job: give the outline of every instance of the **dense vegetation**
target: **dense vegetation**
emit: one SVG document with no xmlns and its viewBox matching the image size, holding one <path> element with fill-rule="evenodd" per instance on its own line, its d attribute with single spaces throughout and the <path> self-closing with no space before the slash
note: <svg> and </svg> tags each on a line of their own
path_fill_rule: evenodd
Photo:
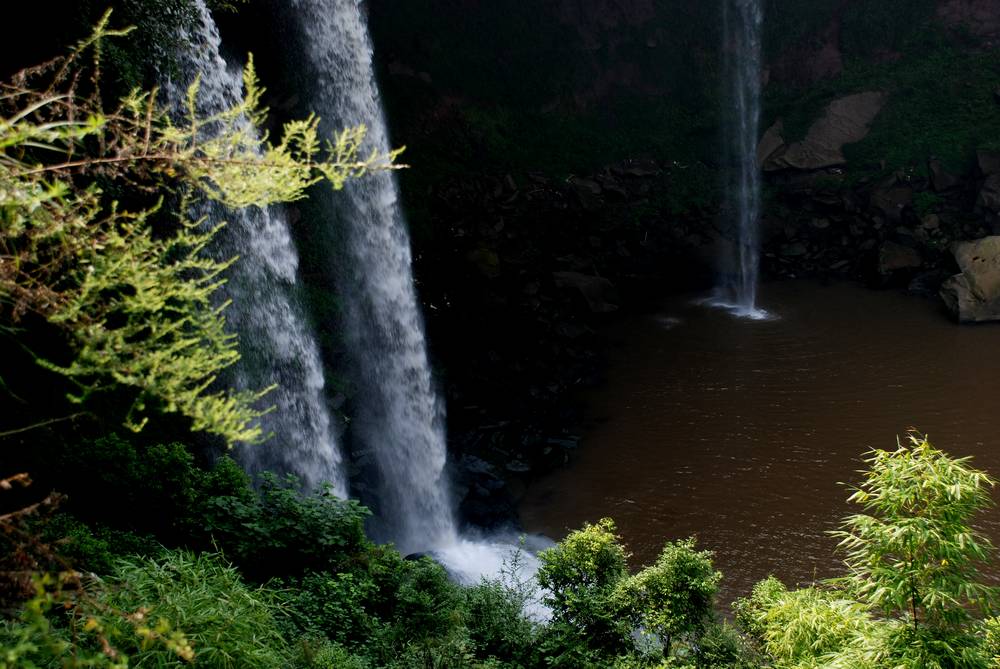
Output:
<svg viewBox="0 0 1000 669">
<path fill-rule="evenodd" d="M 79 445 L 92 471 L 65 460 L 77 483 L 63 509 L 4 516 L 4 604 L 10 617 L 0 626 L 1 667 L 292 667 L 332 669 L 342 667 L 531 667 L 868 668 L 993 667 L 1000 659 L 1000 618 L 992 618 L 999 591 L 983 583 L 978 570 L 992 557 L 993 547 L 970 524 L 975 513 L 989 503 L 992 478 L 933 448 L 926 439 L 913 434 L 894 451 L 872 451 L 864 480 L 850 497 L 860 508 L 839 529 L 845 576 L 793 590 L 771 576 L 734 604 L 735 626 L 715 613 L 715 594 L 721 575 L 692 539 L 666 543 L 657 562 L 632 574 L 612 520 L 585 526 L 541 554 L 537 581 L 523 570 L 523 555 L 513 552 L 502 575 L 470 587 L 458 586 L 431 558 L 404 559 L 390 546 L 373 545 L 364 535 L 365 508 L 322 491 L 303 496 L 292 481 L 267 480 L 258 492 L 227 456 L 207 468 L 197 466 L 182 444 L 142 448 L 119 436 Z M 97 485 L 127 504 L 117 513 L 87 504 L 87 487 Z M 540 600 L 551 614 L 546 621 L 533 614 Z M 8 479 L 5 488 L 26 483 Z"/>
</svg>

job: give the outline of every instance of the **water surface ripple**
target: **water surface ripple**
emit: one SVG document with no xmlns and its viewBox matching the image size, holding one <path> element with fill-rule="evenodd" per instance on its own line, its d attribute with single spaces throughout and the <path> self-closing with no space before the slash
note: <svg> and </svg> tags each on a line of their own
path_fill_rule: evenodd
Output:
<svg viewBox="0 0 1000 669">
<path fill-rule="evenodd" d="M 559 538 L 569 529 L 604 516 L 614 517 L 637 565 L 652 563 L 665 540 L 697 535 L 702 545 L 716 551 L 716 563 L 725 575 L 720 603 L 726 605 L 771 572 L 793 585 L 837 574 L 841 561 L 833 554 L 835 543 L 827 534 L 849 510 L 843 482 L 857 482 L 861 456 L 869 447 L 891 448 L 910 425 L 927 432 L 937 446 L 957 456 L 975 455 L 973 464 L 1000 477 L 997 399 L 1000 394 L 1000 326 L 956 326 L 930 301 L 891 292 L 875 292 L 848 284 L 826 286 L 805 282 L 786 282 L 764 286 L 761 306 L 780 318 L 758 321 L 741 319 L 679 299 L 664 306 L 662 313 L 620 326 L 613 334 L 618 343 L 606 386 L 590 398 L 590 418 L 577 462 L 533 485 L 521 507 L 526 529 Z M 1000 512 L 991 508 L 980 524 L 996 542 L 1000 539 Z"/>
</svg>

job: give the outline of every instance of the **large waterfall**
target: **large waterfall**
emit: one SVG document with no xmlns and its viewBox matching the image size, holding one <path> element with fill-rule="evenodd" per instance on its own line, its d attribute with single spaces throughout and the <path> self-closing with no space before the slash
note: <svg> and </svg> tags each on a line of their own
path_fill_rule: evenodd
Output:
<svg viewBox="0 0 1000 669">
<path fill-rule="evenodd" d="M 763 0 L 723 0 L 723 11 L 725 72 L 728 95 L 724 96 L 731 103 L 726 111 L 726 146 L 732 173 L 726 184 L 727 210 L 734 219 L 737 237 L 715 304 L 727 308 L 738 316 L 763 319 L 767 314 L 756 307 L 759 266 L 759 237 L 758 230 L 761 214 L 761 179 L 757 156 L 761 110 L 762 40 Z"/>
<path fill-rule="evenodd" d="M 207 217 L 210 224 L 225 220 L 228 226 L 218 235 L 216 253 L 223 257 L 240 256 L 230 271 L 224 293 L 233 302 L 226 313 L 230 325 L 239 335 L 241 357 L 229 381 L 237 389 L 257 390 L 277 383 L 277 388 L 264 399 L 276 408 L 262 419 L 262 428 L 273 436 L 263 444 L 241 447 L 239 455 L 250 472 L 269 471 L 295 474 L 308 490 L 329 482 L 338 496 L 346 497 L 347 484 L 324 391 L 324 375 L 318 348 L 297 300 L 297 274 L 298 260 L 284 212 L 276 208 L 231 211 L 216 205 L 208 205 L 196 214 Z M 181 109 L 187 86 L 200 74 L 199 111 L 210 115 L 234 104 L 242 95 L 242 77 L 239 68 L 230 67 L 221 56 L 219 32 L 203 0 L 197 0 L 198 21 L 187 37 L 187 48 L 177 55 L 179 76 L 166 78 L 163 86 L 172 108 Z"/>
<path fill-rule="evenodd" d="M 424 338 L 424 328 L 412 278 L 410 242 L 400 206 L 396 179 L 385 171 L 349 183 L 343 192 L 329 193 L 331 210 L 338 210 L 347 249 L 346 266 L 341 269 L 345 337 L 358 391 L 351 432 L 360 450 L 374 455 L 379 475 L 377 513 L 381 538 L 394 540 L 402 552 L 430 550 L 455 544 L 457 536 L 445 471 L 446 453 L 443 407 L 435 389 Z M 373 71 L 372 48 L 358 0 L 294 0 L 290 3 L 303 31 L 305 56 L 311 64 L 310 99 L 327 132 L 362 123 L 369 128 L 365 146 L 386 152 L 390 145 Z"/>
</svg>

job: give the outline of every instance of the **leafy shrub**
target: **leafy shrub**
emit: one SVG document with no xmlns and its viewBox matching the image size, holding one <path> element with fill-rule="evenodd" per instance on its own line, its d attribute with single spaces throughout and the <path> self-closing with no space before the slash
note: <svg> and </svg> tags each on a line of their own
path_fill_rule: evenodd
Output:
<svg viewBox="0 0 1000 669">
<path fill-rule="evenodd" d="M 698 669 L 756 669 L 762 665 L 762 661 L 735 628 L 727 623 L 708 625 L 698 640 L 695 654 L 695 664 Z"/>
<path fill-rule="evenodd" d="M 463 623 L 461 588 L 451 581 L 443 568 L 428 558 L 421 559 L 407 561 L 402 580 L 395 595 L 396 604 L 392 621 L 398 628 L 402 639 L 409 641 L 421 641 L 446 637 Z"/>
<path fill-rule="evenodd" d="M 787 589 L 781 581 L 772 575 L 767 578 L 755 584 L 748 597 L 738 599 L 732 606 L 735 619 L 739 627 L 759 642 L 764 642 L 766 630 L 765 620 L 766 612 L 788 593 Z"/>
<path fill-rule="evenodd" d="M 264 475 L 258 496 L 220 496 L 205 501 L 204 522 L 213 540 L 233 562 L 252 578 L 262 581 L 272 577 L 301 575 L 307 571 L 339 571 L 348 566 L 352 560 L 361 559 L 370 545 L 364 533 L 364 519 L 370 514 L 367 509 L 355 501 L 338 499 L 328 488 L 306 494 L 301 493 L 295 477 L 289 477 L 280 482 L 273 475 Z"/>
<path fill-rule="evenodd" d="M 477 585 L 465 589 L 463 593 L 464 598 L 465 624 L 470 638 L 476 646 L 478 657 L 499 659 L 524 663 L 529 655 L 536 636 L 536 624 L 526 618 L 523 612 L 524 600 L 501 581 L 485 581 Z"/>
<path fill-rule="evenodd" d="M 86 525 L 70 514 L 62 513 L 45 522 L 39 529 L 42 539 L 58 544 L 60 556 L 76 569 L 88 571 L 103 575 L 111 573 L 118 559 L 128 555 L 154 556 L 162 550 L 162 546 L 150 535 L 141 535 L 125 530 L 116 529 L 100 524 Z"/>
<path fill-rule="evenodd" d="M 699 634 L 712 614 L 713 601 L 721 574 L 713 569 L 710 551 L 697 551 L 695 539 L 666 543 L 656 563 L 621 581 L 616 590 L 615 597 L 620 603 L 617 608 L 622 611 L 632 611 L 645 629 L 658 635 L 663 641 L 665 654 L 669 655 L 672 639 Z"/>
<path fill-rule="evenodd" d="M 293 647 L 293 652 L 290 664 L 298 669 L 376 669 L 365 657 L 353 654 L 341 645 L 333 643 L 325 639 L 314 639 L 302 638 Z"/>
<path fill-rule="evenodd" d="M 763 630 L 764 649 L 779 667 L 791 667 L 809 663 L 829 655 L 841 654 L 859 639 L 872 637 L 876 630 L 875 624 L 864 606 L 847 598 L 843 594 L 811 588 L 783 592 L 767 609 L 760 612 L 757 623 Z"/>
<path fill-rule="evenodd" d="M 865 479 L 848 499 L 862 507 L 864 512 L 846 517 L 841 530 L 834 533 L 839 539 L 850 574 L 839 581 L 870 608 L 891 615 L 908 616 L 914 627 L 920 624 L 941 629 L 956 628 L 969 620 L 973 610 L 988 609 L 997 600 L 998 589 L 980 582 L 979 568 L 995 552 L 989 540 L 971 526 L 971 518 L 991 503 L 990 489 L 996 484 L 986 473 L 968 467 L 968 458 L 954 459 L 934 448 L 926 437 L 910 433 L 908 447 L 900 443 L 895 451 L 874 450 L 866 460 L 869 466 Z"/>
<path fill-rule="evenodd" d="M 153 534 L 164 543 L 178 545 L 204 532 L 203 509 L 213 497 L 226 497 L 247 501 L 254 499 L 248 477 L 229 456 L 220 457 L 210 468 L 203 468 L 184 444 L 177 443 L 146 445 L 113 434 L 64 447 L 57 452 L 53 485 L 68 494 L 73 514 L 85 521 L 93 521 L 144 534 Z"/>
<path fill-rule="evenodd" d="M 531 666 L 545 666 L 554 669 L 587 669 L 605 667 L 612 662 L 614 653 L 609 653 L 594 647 L 585 633 L 578 628 L 567 623 L 554 620 L 540 630 L 537 645 L 537 662 Z"/>
<path fill-rule="evenodd" d="M 376 629 L 378 622 L 365 607 L 374 597 L 377 587 L 372 580 L 359 573 L 313 573 L 288 582 L 285 602 L 289 617 L 297 633 L 322 637 L 346 648 L 355 648 L 368 642 Z"/>
<path fill-rule="evenodd" d="M 616 652 L 628 647 L 628 637 L 634 626 L 633 621 L 622 616 L 616 609 L 615 588 L 626 575 L 626 553 L 615 534 L 615 525 L 611 519 L 602 519 L 596 525 L 587 524 L 580 530 L 574 531 L 556 546 L 540 553 L 539 583 L 546 593 L 544 601 L 552 610 L 553 621 L 577 630 L 593 648 Z"/>
</svg>

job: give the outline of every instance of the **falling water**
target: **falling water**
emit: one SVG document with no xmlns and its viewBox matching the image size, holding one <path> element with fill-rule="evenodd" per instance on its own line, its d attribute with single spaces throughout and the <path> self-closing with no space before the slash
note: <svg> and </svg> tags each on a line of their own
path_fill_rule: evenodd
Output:
<svg viewBox="0 0 1000 669">
<path fill-rule="evenodd" d="M 351 433 L 362 451 L 372 453 L 379 469 L 378 508 L 382 538 L 392 539 L 403 552 L 431 550 L 455 544 L 457 535 L 445 470 L 446 454 L 443 407 L 435 389 L 425 344 L 423 324 L 411 272 L 411 253 L 407 228 L 401 212 L 396 181 L 392 174 L 384 171 L 350 182 L 342 192 L 330 194 L 330 206 L 338 211 L 346 227 L 347 265 L 342 272 L 346 347 L 353 362 L 358 395 Z M 304 34 L 306 55 L 313 69 L 311 102 L 328 132 L 362 123 L 368 127 L 367 147 L 385 151 L 391 147 L 373 72 L 371 45 L 358 0 L 295 0 L 291 2 Z"/>
<path fill-rule="evenodd" d="M 261 419 L 263 429 L 274 436 L 264 444 L 240 448 L 239 456 L 251 473 L 266 471 L 295 474 L 308 490 L 329 482 L 338 496 L 346 497 L 347 486 L 324 392 L 324 377 L 317 345 L 296 300 L 298 260 L 284 213 L 275 208 L 232 211 L 217 205 L 207 205 L 197 213 L 213 222 L 228 221 L 227 227 L 218 235 L 216 252 L 222 257 L 240 256 L 231 269 L 224 294 L 233 301 L 226 313 L 230 324 L 240 336 L 240 359 L 229 382 L 238 390 L 254 390 L 277 384 L 277 388 L 265 398 L 275 409 Z M 177 55 L 180 77 L 166 79 L 163 87 L 174 110 L 182 107 L 187 85 L 200 74 L 199 112 L 213 114 L 236 103 L 242 95 L 242 77 L 239 69 L 229 67 L 220 54 L 220 34 L 203 0 L 197 0 L 198 22 L 187 37 L 189 47 Z"/>
<path fill-rule="evenodd" d="M 761 178 L 757 158 L 757 147 L 759 134 L 762 64 L 761 38 L 764 0 L 723 0 L 725 69 L 732 102 L 732 116 L 728 120 L 727 149 L 736 168 L 734 175 L 727 184 L 728 210 L 734 214 L 738 235 L 730 268 L 713 304 L 727 308 L 736 315 L 757 319 L 766 318 L 767 314 L 756 306 L 759 260 L 758 230 L 761 213 Z"/>
</svg>

